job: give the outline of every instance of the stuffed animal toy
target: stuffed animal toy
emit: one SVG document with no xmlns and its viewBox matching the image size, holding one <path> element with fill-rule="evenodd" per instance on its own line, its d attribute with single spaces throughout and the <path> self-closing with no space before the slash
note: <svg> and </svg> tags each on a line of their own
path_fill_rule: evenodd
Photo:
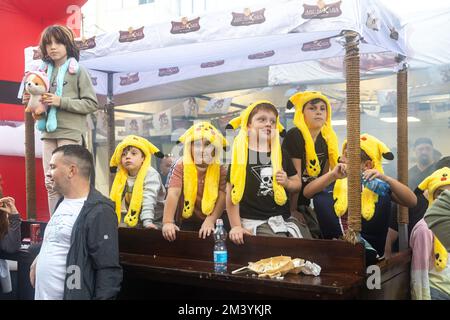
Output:
<svg viewBox="0 0 450 320">
<path fill-rule="evenodd" d="M 79 64 L 75 58 L 71 57 L 72 58 L 67 59 L 65 63 L 59 67 L 54 81 L 56 84 L 56 89 L 54 93 L 57 96 L 62 97 L 63 93 L 64 85 L 64 80 L 66 73 L 73 75 L 77 74 L 79 70 Z M 48 112 L 46 118 L 40 119 L 38 120 L 37 125 L 38 130 L 42 131 L 53 132 L 57 129 L 57 108 L 51 105 Z M 43 62 L 40 67 L 39 70 L 46 72 L 48 78 L 51 79 L 53 74 L 54 66 L 50 63 Z"/>
<path fill-rule="evenodd" d="M 49 81 L 46 73 L 38 71 L 33 71 L 25 73 L 25 90 L 30 96 L 25 112 L 31 112 L 34 119 L 37 120 L 41 119 L 45 119 L 47 111 L 48 106 L 42 102 L 43 96 L 49 89 Z"/>
<path fill-rule="evenodd" d="M 142 205 L 144 180 L 147 174 L 148 169 L 151 164 L 151 156 L 152 154 L 160 158 L 165 157 L 159 149 L 146 139 L 135 135 L 128 135 L 123 141 L 118 144 L 110 161 L 110 168 L 111 172 L 116 172 L 118 170 L 113 183 L 110 194 L 110 198 L 115 204 L 115 209 L 118 219 L 119 224 L 121 221 L 121 205 L 122 197 L 128 176 L 128 171 L 122 166 L 121 161 L 123 151 L 126 147 L 131 146 L 138 148 L 143 152 L 145 159 L 137 175 L 132 194 L 129 208 L 127 213 L 124 218 L 124 221 L 128 226 L 133 227 L 137 225 Z"/>
<path fill-rule="evenodd" d="M 203 121 L 196 123 L 192 126 L 181 136 L 176 143 L 184 143 L 183 156 L 183 187 L 184 205 L 182 215 L 184 219 L 190 218 L 193 213 L 197 196 L 197 169 L 191 154 L 191 142 L 201 139 L 205 139 L 211 143 L 215 148 L 215 155 L 212 163 L 208 165 L 206 173 L 202 200 L 201 207 L 202 213 L 206 216 L 211 214 L 215 206 L 217 200 L 220 180 L 220 168 L 221 150 L 226 148 L 228 144 L 225 138 L 211 123 Z"/>
</svg>

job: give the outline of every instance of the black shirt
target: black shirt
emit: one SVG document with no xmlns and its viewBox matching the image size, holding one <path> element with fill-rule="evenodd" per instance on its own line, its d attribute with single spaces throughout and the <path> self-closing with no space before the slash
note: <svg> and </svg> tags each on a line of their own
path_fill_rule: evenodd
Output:
<svg viewBox="0 0 450 320">
<path fill-rule="evenodd" d="M 265 220 L 273 216 L 282 215 L 285 219 L 290 216 L 289 204 L 288 200 L 284 205 L 279 206 L 274 199 L 272 184 L 272 171 L 270 153 L 253 151 L 249 149 L 246 172 L 246 181 L 243 196 L 239 204 L 240 217 L 243 218 L 259 220 Z M 297 173 L 287 151 L 282 150 L 282 166 L 288 177 L 295 176 Z M 227 182 L 230 182 L 231 165 L 229 165 L 227 177 Z"/>
<path fill-rule="evenodd" d="M 410 236 L 412 231 L 412 230 L 418 221 L 422 219 L 428 207 L 428 200 L 424 197 L 422 189 L 415 188 L 414 192 L 417 198 L 417 205 L 412 208 L 408 208 L 408 215 L 409 219 L 408 228 L 408 240 Z M 395 202 L 394 204 L 393 202 L 391 219 L 389 227 L 394 230 L 398 232 L 398 222 L 397 218 L 398 206 Z M 398 251 L 398 238 L 394 244 L 394 251 Z"/>
<path fill-rule="evenodd" d="M 303 190 L 307 184 L 316 177 L 310 177 L 307 172 L 305 162 L 306 164 L 306 158 L 305 141 L 300 130 L 296 127 L 292 127 L 287 133 L 282 145 L 282 147 L 286 149 L 291 157 L 297 159 L 301 159 L 302 171 L 302 189 L 299 194 L 298 201 L 298 206 L 304 205 L 309 206 L 310 204 L 310 200 L 303 196 Z M 318 176 L 325 174 L 324 170 L 328 162 L 328 148 L 326 142 L 321 133 L 319 133 L 315 142 L 315 148 L 316 152 L 320 165 L 321 170 Z"/>
<path fill-rule="evenodd" d="M 433 165 L 428 166 L 424 171 L 421 171 L 415 164 L 415 166 L 408 170 L 408 185 L 411 190 L 415 190 L 421 182 L 435 171 L 435 166 Z"/>
</svg>

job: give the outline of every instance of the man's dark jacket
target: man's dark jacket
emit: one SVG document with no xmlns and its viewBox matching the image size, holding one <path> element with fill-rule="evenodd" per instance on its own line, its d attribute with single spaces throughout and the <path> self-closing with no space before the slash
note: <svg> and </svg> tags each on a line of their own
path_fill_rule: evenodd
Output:
<svg viewBox="0 0 450 320">
<path fill-rule="evenodd" d="M 119 263 L 118 229 L 118 223 L 114 208 L 113 202 L 109 199 L 105 197 L 92 186 L 90 192 L 73 227 L 71 237 L 71 245 L 67 256 L 67 260 L 66 264 L 68 272 L 66 275 L 63 300 L 111 299 L 114 299 L 120 291 L 122 279 L 122 269 Z M 82 276 L 78 279 L 77 271 Z"/>
</svg>

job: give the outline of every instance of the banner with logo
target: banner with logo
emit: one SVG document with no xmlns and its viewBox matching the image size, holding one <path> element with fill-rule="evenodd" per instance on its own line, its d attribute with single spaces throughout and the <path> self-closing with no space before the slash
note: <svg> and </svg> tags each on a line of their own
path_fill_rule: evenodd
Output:
<svg viewBox="0 0 450 320">
<path fill-rule="evenodd" d="M 184 112 L 186 118 L 194 118 L 198 117 L 199 106 L 198 105 L 195 98 L 191 97 L 189 98 L 183 102 L 183 106 Z"/>
<path fill-rule="evenodd" d="M 218 99 L 211 99 L 206 106 L 204 111 L 207 113 L 227 113 L 228 109 L 231 104 L 233 97 L 228 97 L 230 98 Z"/>
<path fill-rule="evenodd" d="M 80 63 L 90 70 L 104 73 L 113 72 L 113 94 L 119 94 L 183 80 L 236 71 L 306 61 L 316 61 L 327 58 L 340 57 L 345 56 L 344 41 L 342 30 L 353 30 L 362 36 L 359 44 L 360 54 L 376 54 L 387 51 L 406 55 L 405 45 L 406 37 L 398 18 L 374 0 L 349 1 L 327 0 L 285 0 L 287 1 L 267 2 L 196 16 L 188 16 L 152 25 L 111 32 L 77 40 L 77 45 L 80 50 Z M 40 64 L 40 56 L 36 46 L 25 49 L 26 69 L 33 64 Z M 107 77 L 101 78 L 91 75 L 97 93 L 105 94 Z M 369 56 L 367 68 L 372 70 L 374 65 L 393 63 L 390 59 L 386 61 L 375 56 Z"/>
<path fill-rule="evenodd" d="M 172 132 L 172 119 L 171 110 L 169 109 L 158 113 L 153 114 L 153 129 L 150 130 L 150 135 L 153 136 L 159 136 L 170 135 Z"/>
</svg>

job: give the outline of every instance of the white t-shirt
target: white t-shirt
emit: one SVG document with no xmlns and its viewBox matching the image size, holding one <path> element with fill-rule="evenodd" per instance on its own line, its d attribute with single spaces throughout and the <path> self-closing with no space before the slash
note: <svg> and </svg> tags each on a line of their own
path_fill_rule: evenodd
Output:
<svg viewBox="0 0 450 320">
<path fill-rule="evenodd" d="M 78 199 L 64 199 L 60 204 L 52 216 L 46 227 L 42 245 L 37 261 L 36 268 L 35 300 L 62 300 L 64 291 L 64 285 L 66 273 L 66 261 L 68 252 L 70 247 L 71 235 L 73 226 L 87 198 L 82 198 Z"/>
</svg>

